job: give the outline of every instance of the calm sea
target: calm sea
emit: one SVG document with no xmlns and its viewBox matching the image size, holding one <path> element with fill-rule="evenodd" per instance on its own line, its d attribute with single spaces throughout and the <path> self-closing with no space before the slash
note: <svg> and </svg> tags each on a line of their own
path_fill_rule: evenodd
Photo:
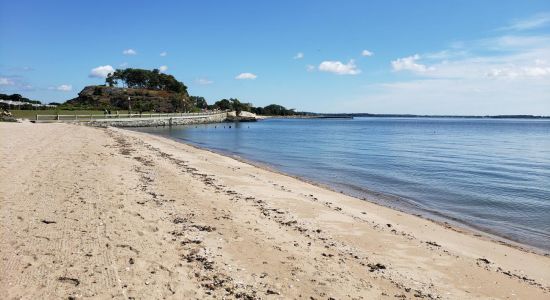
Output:
<svg viewBox="0 0 550 300">
<path fill-rule="evenodd" d="M 139 129 L 143 131 L 161 135 L 265 164 L 284 172 L 328 185 L 335 189 L 361 198 L 366 197 L 382 204 L 438 219 L 456 222 L 545 250 L 550 250 L 550 120 L 419 118 L 357 118 L 353 119 L 270 119 L 254 123 L 224 124 Z"/>
</svg>

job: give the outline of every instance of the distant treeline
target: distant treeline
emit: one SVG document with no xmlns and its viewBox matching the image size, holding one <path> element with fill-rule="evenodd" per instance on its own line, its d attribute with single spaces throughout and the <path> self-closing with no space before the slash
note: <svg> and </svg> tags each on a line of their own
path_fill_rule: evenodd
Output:
<svg viewBox="0 0 550 300">
<path fill-rule="evenodd" d="M 0 101 L 0 108 L 5 109 L 12 109 L 16 108 L 20 110 L 29 110 L 44 109 L 48 109 L 52 106 L 42 105 L 41 101 L 28 99 L 19 94 L 13 94 L 9 95 L 0 93 L 0 100 L 21 102 L 24 104 L 17 104 L 19 105 L 4 103 Z M 48 105 L 58 105 L 58 103 L 51 103 Z"/>
<path fill-rule="evenodd" d="M 297 112 L 293 109 L 288 109 L 283 106 L 275 104 L 268 105 L 264 107 L 255 107 L 250 103 L 244 103 L 239 100 L 235 98 L 225 99 L 220 100 L 211 105 L 208 105 L 206 100 L 204 97 L 196 96 L 191 96 L 190 98 L 194 106 L 200 109 L 207 109 L 214 110 L 212 109 L 227 110 L 233 110 L 240 114 L 240 112 L 245 111 L 257 114 L 258 115 L 272 115 L 281 116 L 302 115 L 305 113 Z"/>
<path fill-rule="evenodd" d="M 33 100 L 26 98 L 19 94 L 11 94 L 13 95 L 1 94 L 0 92 L 0 100 L 7 100 L 14 101 L 25 102 L 31 104 L 41 104 L 41 102 L 37 100 Z"/>
<path fill-rule="evenodd" d="M 481 118 L 504 119 L 546 119 L 550 118 L 550 116 L 524 115 L 477 115 L 479 116 L 471 115 L 426 115 L 404 114 L 382 114 L 360 113 L 336 113 L 334 114 L 321 114 L 327 116 L 334 115 L 346 116 L 355 117 L 383 117 L 406 118 Z M 307 113 L 314 115 L 322 115 L 317 113 Z"/>
</svg>

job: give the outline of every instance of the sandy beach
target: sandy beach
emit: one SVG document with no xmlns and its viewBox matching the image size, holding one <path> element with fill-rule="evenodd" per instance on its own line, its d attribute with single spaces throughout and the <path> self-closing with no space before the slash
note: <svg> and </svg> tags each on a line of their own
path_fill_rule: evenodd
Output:
<svg viewBox="0 0 550 300">
<path fill-rule="evenodd" d="M 0 287 L 4 299 L 79 299 L 83 298 L 152 299 L 202 299 L 206 298 L 273 299 L 546 299 L 550 298 L 550 257 L 500 243 L 467 231 L 447 226 L 351 197 L 237 160 L 160 137 L 114 128 L 94 128 L 81 125 L 59 124 L 34 124 L 26 123 L 0 123 L 1 249 L 1 270 Z"/>
</svg>

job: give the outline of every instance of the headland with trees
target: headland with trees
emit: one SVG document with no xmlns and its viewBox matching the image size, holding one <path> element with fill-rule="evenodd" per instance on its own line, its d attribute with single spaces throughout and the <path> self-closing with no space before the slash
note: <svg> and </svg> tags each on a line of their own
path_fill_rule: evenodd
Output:
<svg viewBox="0 0 550 300">
<path fill-rule="evenodd" d="M 150 70 L 134 68 L 125 69 L 118 69 L 108 75 L 103 85 L 97 85 L 87 86 L 74 98 L 61 103 L 50 103 L 46 106 L 37 100 L 32 100 L 17 94 L 10 95 L 0 94 L 0 100 L 13 101 L 19 101 L 27 104 L 14 107 L 3 105 L 4 109 L 17 109 L 16 115 L 25 116 L 30 115 L 26 111 L 44 109 L 58 111 L 101 112 L 107 110 L 112 111 L 153 112 L 198 112 L 208 110 L 233 110 L 240 114 L 243 110 L 260 115 L 287 116 L 300 115 L 305 114 L 273 103 L 264 107 L 257 107 L 250 103 L 243 102 L 236 98 L 221 99 L 210 104 L 204 97 L 189 95 L 187 86 L 172 75 L 163 73 L 156 69 Z"/>
</svg>

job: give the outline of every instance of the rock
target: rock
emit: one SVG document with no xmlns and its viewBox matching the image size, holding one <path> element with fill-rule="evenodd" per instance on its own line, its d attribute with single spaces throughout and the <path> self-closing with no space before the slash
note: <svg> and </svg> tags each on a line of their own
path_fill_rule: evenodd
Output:
<svg viewBox="0 0 550 300">
<path fill-rule="evenodd" d="M 237 116 L 235 111 L 228 112 L 227 119 L 228 121 L 245 122 L 252 122 L 257 121 L 257 116 L 256 114 L 245 111 L 241 111 L 239 116 Z"/>
</svg>

